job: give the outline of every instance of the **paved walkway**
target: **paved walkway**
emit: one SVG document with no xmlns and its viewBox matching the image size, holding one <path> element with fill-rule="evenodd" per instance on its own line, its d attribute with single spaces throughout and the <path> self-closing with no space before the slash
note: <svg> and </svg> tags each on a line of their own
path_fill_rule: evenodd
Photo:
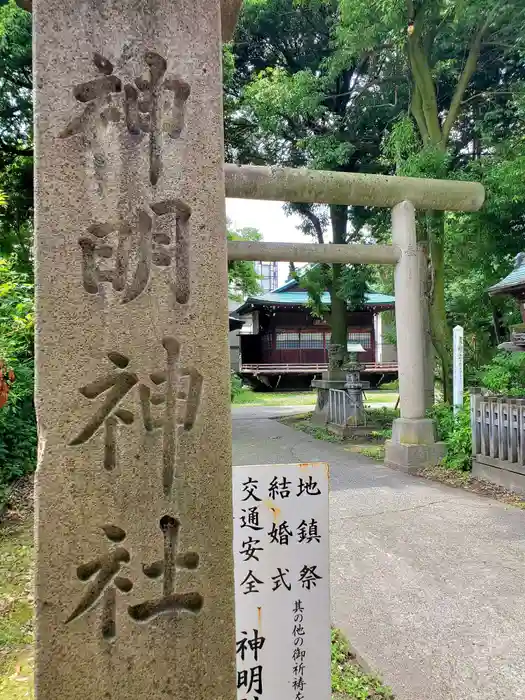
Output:
<svg viewBox="0 0 525 700">
<path fill-rule="evenodd" d="M 258 414 L 253 408 L 234 412 L 234 464 L 248 464 L 326 461 L 331 465 L 331 490 L 332 603 L 334 624 L 343 629 L 358 653 L 393 688 L 399 700 L 508 700 L 525 698 L 525 512 L 482 497 L 397 472 L 353 454 L 340 445 L 320 441 Z"/>
</svg>

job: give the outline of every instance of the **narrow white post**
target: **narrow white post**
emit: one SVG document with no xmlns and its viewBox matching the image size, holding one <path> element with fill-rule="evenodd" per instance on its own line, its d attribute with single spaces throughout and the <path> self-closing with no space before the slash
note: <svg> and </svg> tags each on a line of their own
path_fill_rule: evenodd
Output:
<svg viewBox="0 0 525 700">
<path fill-rule="evenodd" d="M 464 360 L 464 328 L 458 325 L 453 330 L 453 395 L 454 415 L 456 415 L 463 405 L 464 383 L 464 376 L 463 372 Z"/>
<path fill-rule="evenodd" d="M 444 444 L 435 442 L 435 427 L 433 421 L 426 417 L 425 392 L 425 374 L 427 346 L 424 333 L 424 299 L 422 294 L 421 275 L 424 268 L 421 258 L 424 253 L 417 246 L 415 208 L 411 202 L 403 201 L 395 206 L 392 211 L 393 244 L 400 250 L 400 257 L 395 270 L 395 303 L 400 405 L 401 417 L 393 422 L 392 439 L 386 442 L 385 463 L 410 471 L 416 471 L 423 467 L 438 464 L 444 455 Z"/>
</svg>

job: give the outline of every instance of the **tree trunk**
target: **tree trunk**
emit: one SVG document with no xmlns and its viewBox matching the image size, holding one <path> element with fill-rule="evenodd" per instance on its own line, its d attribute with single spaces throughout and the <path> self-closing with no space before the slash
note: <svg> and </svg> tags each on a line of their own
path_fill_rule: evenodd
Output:
<svg viewBox="0 0 525 700">
<path fill-rule="evenodd" d="M 452 350 L 445 310 L 445 285 L 444 262 L 444 232 L 445 224 L 443 212 L 428 212 L 428 230 L 430 261 L 429 269 L 430 283 L 429 314 L 433 345 L 440 362 L 443 393 L 444 402 L 450 403 L 452 399 Z"/>
<path fill-rule="evenodd" d="M 425 242 L 420 244 L 424 253 L 421 258 L 421 271 L 420 275 L 421 283 L 421 297 L 423 305 L 423 321 L 425 372 L 424 384 L 425 400 L 425 408 L 428 410 L 433 407 L 435 400 L 435 372 L 436 358 L 432 340 L 432 336 L 430 324 L 429 305 L 430 307 L 429 266 L 428 244 Z"/>
<path fill-rule="evenodd" d="M 343 264 L 333 264 L 332 265 L 331 304 L 330 322 L 331 330 L 331 343 L 344 346 L 346 356 L 347 341 L 347 308 L 345 299 L 339 295 L 340 281 L 344 268 Z M 330 212 L 334 244 L 346 244 L 347 222 L 348 214 L 346 206 L 336 205 L 330 206 Z"/>
</svg>

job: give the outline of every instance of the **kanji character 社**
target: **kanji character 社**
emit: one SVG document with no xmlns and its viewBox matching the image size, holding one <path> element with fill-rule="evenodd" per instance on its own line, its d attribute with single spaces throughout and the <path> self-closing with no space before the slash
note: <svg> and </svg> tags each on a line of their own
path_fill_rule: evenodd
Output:
<svg viewBox="0 0 525 700">
<path fill-rule="evenodd" d="M 182 593 L 176 592 L 176 569 L 196 570 L 199 563 L 199 555 L 194 552 L 178 553 L 179 543 L 180 522 L 176 518 L 166 515 L 161 518 L 160 526 L 164 539 L 164 558 L 149 565 L 143 565 L 143 572 L 149 578 L 154 579 L 162 577 L 163 581 L 162 595 L 158 598 L 145 601 L 128 607 L 128 612 L 131 618 L 140 622 L 148 621 L 161 614 L 174 614 L 185 612 L 196 614 L 202 609 L 203 601 L 202 595 L 196 591 Z"/>
<path fill-rule="evenodd" d="M 103 638 L 110 640 L 116 636 L 116 590 L 127 593 L 134 587 L 130 579 L 118 575 L 122 565 L 130 562 L 130 555 L 127 549 L 118 546 L 115 549 L 77 567 L 77 577 L 82 581 L 88 581 L 92 579 L 79 603 L 66 620 L 66 625 L 85 613 L 98 601 L 102 599 L 102 612 L 100 625 Z M 114 525 L 107 525 L 102 528 L 110 541 L 117 543 L 122 542 L 126 536 L 125 531 Z"/>
</svg>

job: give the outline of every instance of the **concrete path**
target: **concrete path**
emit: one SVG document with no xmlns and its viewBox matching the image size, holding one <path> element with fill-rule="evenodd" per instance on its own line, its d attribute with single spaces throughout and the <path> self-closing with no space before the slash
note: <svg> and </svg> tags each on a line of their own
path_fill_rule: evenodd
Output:
<svg viewBox="0 0 525 700">
<path fill-rule="evenodd" d="M 334 624 L 343 629 L 359 655 L 393 688 L 399 700 L 508 700 L 525 698 L 525 512 L 467 492 L 446 487 L 394 471 L 353 454 L 340 445 L 320 441 L 256 413 L 253 406 L 244 419 L 240 412 L 234 418 L 234 464 L 248 464 L 326 461 L 331 465 L 332 608 Z"/>
</svg>

